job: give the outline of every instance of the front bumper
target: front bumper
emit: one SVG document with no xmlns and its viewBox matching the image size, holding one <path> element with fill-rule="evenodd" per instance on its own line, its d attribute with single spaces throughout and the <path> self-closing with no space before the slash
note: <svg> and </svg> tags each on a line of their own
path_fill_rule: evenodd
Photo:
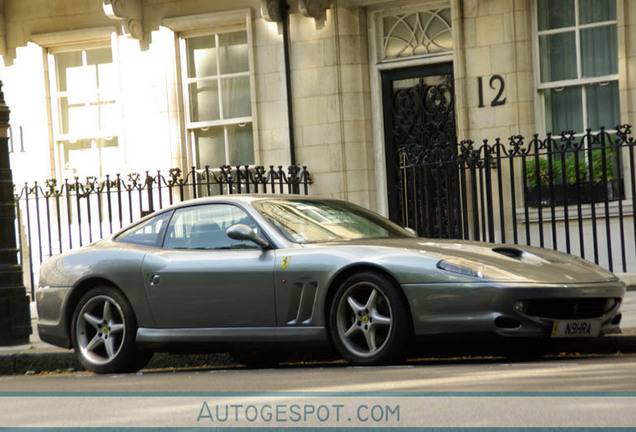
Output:
<svg viewBox="0 0 636 432">
<path fill-rule="evenodd" d="M 566 299 L 586 299 L 613 298 L 619 300 L 614 306 L 589 319 L 601 320 L 600 334 L 619 333 L 620 305 L 625 292 L 625 286 L 622 282 L 613 281 L 604 283 L 582 284 L 508 284 L 485 282 L 456 284 L 452 283 L 428 284 L 406 284 L 402 286 L 411 307 L 415 335 L 420 336 L 428 336 L 448 334 L 487 333 L 509 337 L 550 337 L 555 320 L 568 318 L 566 313 L 555 316 L 535 316 L 517 309 L 514 304 L 521 301 L 529 302 L 533 300 L 548 301 L 553 300 L 562 302 Z"/>
</svg>

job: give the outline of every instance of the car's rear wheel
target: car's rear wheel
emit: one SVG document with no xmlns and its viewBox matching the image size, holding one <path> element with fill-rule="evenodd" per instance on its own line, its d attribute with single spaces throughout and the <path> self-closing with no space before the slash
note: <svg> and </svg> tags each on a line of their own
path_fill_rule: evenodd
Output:
<svg viewBox="0 0 636 432">
<path fill-rule="evenodd" d="M 329 322 L 332 339 L 336 347 L 342 356 L 354 364 L 365 365 L 400 362 L 404 360 L 410 335 L 410 323 L 408 305 L 395 283 L 384 275 L 373 272 L 362 272 L 349 277 L 340 285 L 331 305 Z"/>
<path fill-rule="evenodd" d="M 97 373 L 134 372 L 145 366 L 152 356 L 151 352 L 139 351 L 135 344 L 135 337 L 137 329 L 137 323 L 131 306 L 125 297 L 117 290 L 108 286 L 100 286 L 89 291 L 81 298 L 73 314 L 71 334 L 74 349 L 79 360 L 88 370 Z"/>
</svg>

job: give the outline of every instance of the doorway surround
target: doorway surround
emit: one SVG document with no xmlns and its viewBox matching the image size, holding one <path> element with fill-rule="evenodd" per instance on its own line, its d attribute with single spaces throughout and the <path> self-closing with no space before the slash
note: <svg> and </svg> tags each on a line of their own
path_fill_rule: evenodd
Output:
<svg viewBox="0 0 636 432">
<path fill-rule="evenodd" d="M 464 99 L 465 89 L 458 84 L 465 75 L 464 59 L 457 55 L 457 48 L 461 46 L 461 37 L 459 29 L 461 5 L 461 0 L 416 2 L 409 4 L 401 2 L 393 6 L 370 6 L 367 13 L 368 25 L 369 66 L 372 110 L 372 136 L 373 140 L 376 180 L 376 211 L 385 216 L 389 215 L 388 189 L 384 127 L 382 84 L 382 73 L 386 71 L 405 68 L 422 67 L 444 63 L 452 63 L 456 85 L 455 90 L 458 104 L 456 113 L 457 131 L 463 131 L 466 121 L 459 106 Z M 391 38 L 391 29 L 396 28 L 395 23 L 419 12 L 423 17 L 440 14 L 445 9 L 450 10 L 450 39 L 446 39 L 443 46 L 436 45 L 429 49 L 416 43 L 402 50 L 386 42 Z M 428 21 L 418 18 L 418 24 L 425 28 Z M 385 28 L 386 23 L 389 28 Z"/>
</svg>

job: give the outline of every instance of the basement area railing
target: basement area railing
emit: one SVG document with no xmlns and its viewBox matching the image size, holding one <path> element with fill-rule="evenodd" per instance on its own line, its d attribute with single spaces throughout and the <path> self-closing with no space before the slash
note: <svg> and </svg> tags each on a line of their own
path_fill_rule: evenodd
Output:
<svg viewBox="0 0 636 432">
<path fill-rule="evenodd" d="M 265 168 L 261 166 L 223 166 L 217 169 L 192 169 L 186 173 L 177 168 L 170 169 L 166 175 L 160 171 L 109 176 L 67 179 L 62 182 L 52 179 L 46 180 L 43 184 L 36 182 L 15 187 L 16 221 L 21 262 L 25 271 L 25 284 L 30 286 L 32 298 L 40 265 L 46 257 L 88 244 L 107 236 L 150 213 L 175 203 L 201 197 L 229 194 L 253 193 L 258 194 L 307 194 L 312 180 L 307 168 L 293 165 L 284 170 L 282 166 Z"/>
</svg>

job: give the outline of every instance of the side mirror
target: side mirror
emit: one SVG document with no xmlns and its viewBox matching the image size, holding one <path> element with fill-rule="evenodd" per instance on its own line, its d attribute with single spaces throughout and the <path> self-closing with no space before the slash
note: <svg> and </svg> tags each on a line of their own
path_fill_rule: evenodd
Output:
<svg viewBox="0 0 636 432">
<path fill-rule="evenodd" d="M 253 229 L 246 225 L 242 224 L 237 224 L 230 227 L 225 231 L 228 237 L 235 240 L 246 241 L 250 241 L 265 249 L 272 246 L 265 240 L 256 234 Z"/>
</svg>

